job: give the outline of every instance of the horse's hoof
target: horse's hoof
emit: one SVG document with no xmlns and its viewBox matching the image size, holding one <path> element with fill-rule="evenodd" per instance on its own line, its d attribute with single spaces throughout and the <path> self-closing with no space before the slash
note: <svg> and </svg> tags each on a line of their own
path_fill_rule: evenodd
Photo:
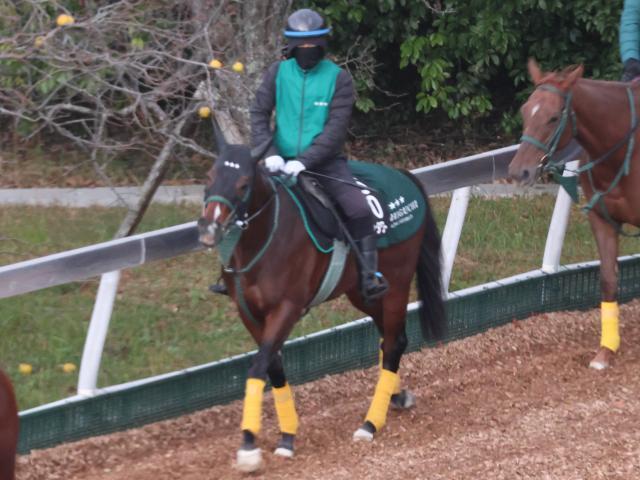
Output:
<svg viewBox="0 0 640 480">
<path fill-rule="evenodd" d="M 376 431 L 376 427 L 369 421 L 365 421 L 362 426 L 354 433 L 353 438 L 354 441 L 366 441 L 370 442 L 373 441 L 374 435 Z"/>
<path fill-rule="evenodd" d="M 242 449 L 238 450 L 237 455 L 236 468 L 243 472 L 253 472 L 259 469 L 262 465 L 262 457 L 260 448 L 255 448 L 251 450 L 246 450 Z"/>
<path fill-rule="evenodd" d="M 354 432 L 353 437 L 353 441 L 365 441 L 372 442 L 374 437 L 373 433 L 372 433 L 368 431 L 363 428 L 359 428 Z"/>
<path fill-rule="evenodd" d="M 603 370 L 609 368 L 614 354 L 613 352 L 606 348 L 602 347 L 591 362 L 590 361 L 589 367 L 596 370 Z"/>
<path fill-rule="evenodd" d="M 411 408 L 416 405 L 416 400 L 415 395 L 410 392 L 409 390 L 403 389 L 400 393 L 392 395 L 390 404 L 392 408 L 397 409 L 407 409 Z"/>
<path fill-rule="evenodd" d="M 603 370 L 607 368 L 608 368 L 609 365 L 602 362 L 596 360 L 592 360 L 589 365 L 589 368 L 597 370 Z"/>
<path fill-rule="evenodd" d="M 294 454 L 294 451 L 286 447 L 278 446 L 274 452 L 275 455 L 286 458 L 293 458 Z"/>
</svg>

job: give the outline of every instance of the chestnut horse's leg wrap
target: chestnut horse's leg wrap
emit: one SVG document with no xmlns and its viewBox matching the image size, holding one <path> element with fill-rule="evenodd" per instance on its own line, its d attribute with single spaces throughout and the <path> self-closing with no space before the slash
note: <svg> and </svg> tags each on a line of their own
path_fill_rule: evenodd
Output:
<svg viewBox="0 0 640 480">
<path fill-rule="evenodd" d="M 242 423 L 241 429 L 249 431 L 255 435 L 259 433 L 261 426 L 261 414 L 263 394 L 266 381 L 256 378 L 248 378 L 246 384 L 245 396 L 244 401 Z"/>
<path fill-rule="evenodd" d="M 282 388 L 272 388 L 275 407 L 279 423 L 280 431 L 287 434 L 296 435 L 299 423 L 298 416 L 296 412 L 292 389 L 287 382 Z"/>
<path fill-rule="evenodd" d="M 380 369 L 380 375 L 370 407 L 365 420 L 374 425 L 377 431 L 381 429 L 385 424 L 391 396 L 399 380 L 398 374 L 385 369 Z"/>
<path fill-rule="evenodd" d="M 620 345 L 619 326 L 619 310 L 617 302 L 601 302 L 601 322 L 602 326 L 601 337 L 601 346 L 615 352 L 617 351 Z"/>
</svg>

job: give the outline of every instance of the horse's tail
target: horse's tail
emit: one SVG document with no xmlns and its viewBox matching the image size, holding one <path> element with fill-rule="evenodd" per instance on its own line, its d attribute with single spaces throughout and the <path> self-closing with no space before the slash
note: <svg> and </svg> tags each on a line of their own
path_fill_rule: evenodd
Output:
<svg viewBox="0 0 640 480">
<path fill-rule="evenodd" d="M 424 235 L 421 243 L 416 275 L 418 295 L 422 305 L 419 311 L 419 315 L 422 332 L 425 339 L 441 339 L 447 334 L 447 319 L 444 300 L 444 291 L 442 283 L 441 266 L 441 238 L 429 202 L 428 197 L 420 181 L 412 174 L 406 172 L 409 176 L 420 189 L 424 197 L 426 206 L 424 222 L 425 224 Z"/>
</svg>

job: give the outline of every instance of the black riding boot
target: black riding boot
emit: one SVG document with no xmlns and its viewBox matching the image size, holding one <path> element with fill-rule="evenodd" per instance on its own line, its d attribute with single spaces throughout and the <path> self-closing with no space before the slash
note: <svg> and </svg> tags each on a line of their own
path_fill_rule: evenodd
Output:
<svg viewBox="0 0 640 480">
<path fill-rule="evenodd" d="M 376 235 L 368 235 L 356 242 L 360 251 L 362 258 L 360 263 L 361 293 L 366 301 L 374 300 L 383 296 L 388 291 L 388 282 L 378 270 L 378 263 L 376 241 Z"/>
</svg>

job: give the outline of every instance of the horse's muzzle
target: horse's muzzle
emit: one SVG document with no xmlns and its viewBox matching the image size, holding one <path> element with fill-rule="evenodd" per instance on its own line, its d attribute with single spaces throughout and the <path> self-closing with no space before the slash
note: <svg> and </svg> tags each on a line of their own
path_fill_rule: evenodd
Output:
<svg viewBox="0 0 640 480">
<path fill-rule="evenodd" d="M 199 235 L 199 242 L 204 246 L 208 248 L 213 248 L 219 243 L 221 235 L 221 230 L 216 222 L 210 222 L 205 217 L 199 218 L 197 223 Z"/>
<path fill-rule="evenodd" d="M 523 185 L 529 186 L 534 184 L 536 180 L 538 171 L 538 165 L 528 166 L 514 166 L 513 163 L 509 165 L 508 172 L 509 178 L 514 180 Z"/>
</svg>

